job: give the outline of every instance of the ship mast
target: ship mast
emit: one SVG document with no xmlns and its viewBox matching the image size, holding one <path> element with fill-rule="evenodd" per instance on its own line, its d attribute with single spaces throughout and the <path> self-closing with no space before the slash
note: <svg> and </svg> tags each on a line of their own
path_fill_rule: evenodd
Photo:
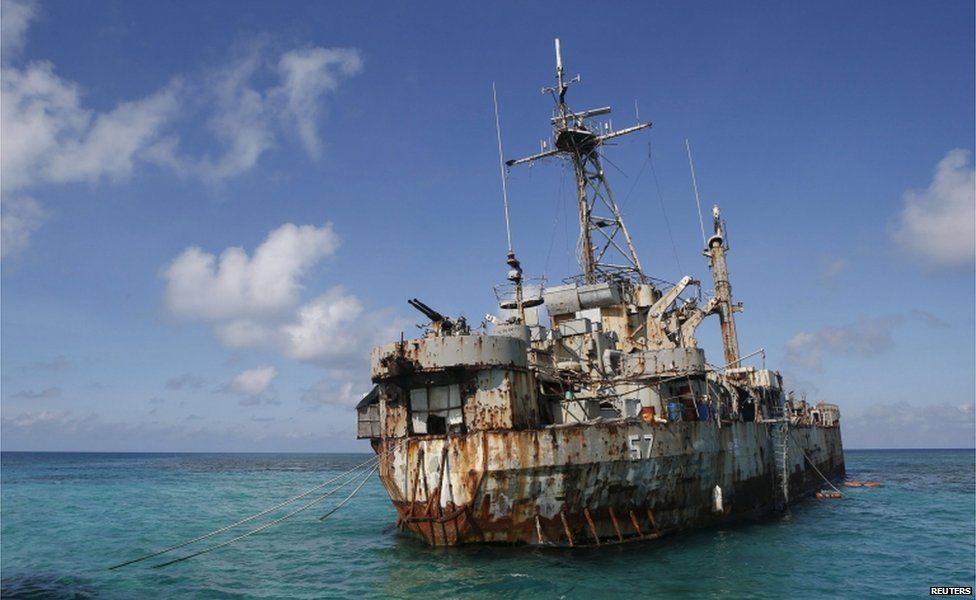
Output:
<svg viewBox="0 0 976 600">
<path fill-rule="evenodd" d="M 713 235 L 707 241 L 706 255 L 710 257 L 710 265 L 712 272 L 723 343 L 724 357 L 727 365 L 734 368 L 739 366 L 740 356 L 734 317 L 734 312 L 741 310 L 741 306 L 732 304 L 731 288 L 726 260 L 726 253 L 728 249 L 719 207 L 715 205 L 712 210 L 713 218 Z"/>
<path fill-rule="evenodd" d="M 505 162 L 509 166 L 531 163 L 542 158 L 557 156 L 569 159 L 573 163 L 577 190 L 580 232 L 579 259 L 583 280 L 589 283 L 629 276 L 644 277 L 641 266 L 629 234 L 605 177 L 599 154 L 599 148 L 605 141 L 650 127 L 651 123 L 640 123 L 616 132 L 607 125 L 602 128 L 591 122 L 591 118 L 611 113 L 609 106 L 574 113 L 566 104 L 565 97 L 570 84 L 580 81 L 579 74 L 567 81 L 564 74 L 559 39 L 555 39 L 556 66 L 556 86 L 544 88 L 542 92 L 551 94 L 556 102 L 556 109 L 552 120 L 554 147 L 531 156 Z"/>
</svg>

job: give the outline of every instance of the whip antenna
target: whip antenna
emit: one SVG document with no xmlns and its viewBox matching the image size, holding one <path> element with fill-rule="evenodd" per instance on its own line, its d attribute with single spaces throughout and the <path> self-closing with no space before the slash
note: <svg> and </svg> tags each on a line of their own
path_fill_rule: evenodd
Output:
<svg viewBox="0 0 976 600">
<path fill-rule="evenodd" d="M 499 164 L 503 196 L 504 209 L 506 229 L 508 245 L 508 252 L 512 255 L 513 249 L 509 211 L 509 205 L 507 193 L 507 177 L 504 162 L 501 135 L 499 113 L 497 98 L 497 93 L 495 84 L 493 81 L 492 86 L 495 117 L 496 131 L 499 159 Z"/>
<path fill-rule="evenodd" d="M 688 139 L 686 138 L 685 140 L 691 174 L 692 178 L 693 186 L 699 219 L 703 243 L 704 246 L 707 246 L 707 242 L 704 229 L 701 205 L 693 161 Z"/>
<path fill-rule="evenodd" d="M 508 245 L 508 251 L 506 262 L 509 267 L 508 279 L 515 287 L 515 308 L 518 315 L 519 323 L 525 324 L 525 306 L 523 296 L 523 277 L 521 265 L 515 256 L 513 248 L 510 222 L 509 207 L 507 192 L 507 178 L 503 154 L 496 86 L 493 81 L 492 86 L 499 159 L 499 164 L 502 187 L 506 229 Z"/>
</svg>

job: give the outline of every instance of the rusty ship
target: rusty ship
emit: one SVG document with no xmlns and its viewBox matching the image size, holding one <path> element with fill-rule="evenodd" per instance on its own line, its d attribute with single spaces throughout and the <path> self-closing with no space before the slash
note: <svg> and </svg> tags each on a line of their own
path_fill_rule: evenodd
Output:
<svg viewBox="0 0 976 600">
<path fill-rule="evenodd" d="M 644 121 L 618 131 L 596 119 L 611 109 L 573 111 L 566 102 L 567 89 L 580 77 L 566 78 L 556 39 L 556 83 L 543 90 L 553 96 L 552 137 L 535 156 L 501 162 L 503 192 L 507 169 L 549 158 L 569 161 L 575 173 L 580 234 L 577 248 L 581 274 L 548 288 L 525 279 L 509 238 L 507 283 L 495 289 L 503 316 L 488 315 L 485 326 L 473 329 L 463 318 L 448 318 L 415 298 L 409 302 L 430 320 L 421 338 L 400 340 L 374 348 L 371 355 L 372 391 L 357 405 L 358 437 L 369 440 L 379 457 L 379 476 L 398 513 L 398 526 L 435 546 L 488 543 L 579 547 L 652 539 L 674 532 L 774 513 L 815 492 L 826 482 L 845 476 L 838 406 L 822 403 L 812 406 L 785 390 L 779 371 L 745 365 L 751 355 L 740 356 L 734 317 L 742 306 L 733 302 L 727 260 L 728 246 L 721 211 L 713 207 L 711 235 L 704 244 L 713 290 L 691 296 L 702 285 L 690 276 L 667 284 L 646 275 L 605 176 L 601 158 L 606 141 L 652 126 Z M 722 366 L 710 365 L 694 334 L 708 316 L 718 317 L 724 354 Z"/>
</svg>

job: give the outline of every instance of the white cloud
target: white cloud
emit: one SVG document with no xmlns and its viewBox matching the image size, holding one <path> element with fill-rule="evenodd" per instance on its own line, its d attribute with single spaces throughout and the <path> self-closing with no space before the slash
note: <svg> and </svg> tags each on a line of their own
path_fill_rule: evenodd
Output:
<svg viewBox="0 0 976 600">
<path fill-rule="evenodd" d="M 320 142 L 318 134 L 318 122 L 321 115 L 321 97 L 328 92 L 334 92 L 338 87 L 340 78 L 354 75 L 362 69 L 362 58 L 356 49 L 306 48 L 285 53 L 278 62 L 278 71 L 283 84 L 273 92 L 285 98 L 285 114 L 294 124 L 301 140 L 309 155 L 315 157 L 320 153 Z"/>
<path fill-rule="evenodd" d="M 301 360 L 314 360 L 318 358 L 338 358 L 360 343 L 362 330 L 355 326 L 363 311 L 363 306 L 357 298 L 346 293 L 342 287 L 336 287 L 321 296 L 302 306 L 298 311 L 296 321 L 282 326 L 281 331 L 285 339 L 285 348 L 289 356 Z"/>
<path fill-rule="evenodd" d="M 278 370 L 273 366 L 264 366 L 246 370 L 234 376 L 231 380 L 225 387 L 226 391 L 253 397 L 264 393 L 269 387 L 278 374 Z"/>
<path fill-rule="evenodd" d="M 27 29 L 30 22 L 36 14 L 36 8 L 33 2 L 18 0 L 4 0 L 0 5 L 0 53 L 5 61 L 12 55 L 20 52 L 24 45 Z"/>
<path fill-rule="evenodd" d="M 869 356 L 880 354 L 890 349 L 893 345 L 892 329 L 903 320 L 901 316 L 866 318 L 841 326 L 827 326 L 811 332 L 800 331 L 788 340 L 786 347 L 786 361 L 794 365 L 818 371 L 823 370 L 823 357 L 824 353 Z"/>
<path fill-rule="evenodd" d="M 242 247 L 224 249 L 219 258 L 196 247 L 187 248 L 165 269 L 163 276 L 167 283 L 165 297 L 167 306 L 172 313 L 181 317 L 213 320 L 236 319 L 273 315 L 294 307 L 298 302 L 303 278 L 311 267 L 324 257 L 332 255 L 338 247 L 338 238 L 329 223 L 321 227 L 286 224 L 272 231 L 250 258 Z"/>
<path fill-rule="evenodd" d="M 36 200 L 25 196 L 15 196 L 8 198 L 3 198 L 0 202 L 0 258 L 7 258 L 17 255 L 29 246 L 31 236 L 40 226 L 47 217 L 47 213 Z"/>
<path fill-rule="evenodd" d="M 215 185 L 251 170 L 280 133 L 294 134 L 312 158 L 319 156 L 321 145 L 318 129 L 326 95 L 335 92 L 342 80 L 359 72 L 363 63 L 357 50 L 313 47 L 283 52 L 275 58 L 257 46 L 244 58 L 212 70 L 208 77 L 186 83 L 179 77 L 140 99 L 118 102 L 112 110 L 100 112 L 84 107 L 82 87 L 57 75 L 54 64 L 38 59 L 17 67 L 8 60 L 22 48 L 35 5 L 13 0 L 2 2 L 2 30 L 4 67 L 0 73 L 0 186 L 5 204 L 18 204 L 9 194 L 42 185 L 84 182 L 117 181 L 131 176 L 139 164 L 150 164 Z M 33 220 L 18 220 L 15 216 L 3 227 L 5 256 L 27 247 L 31 232 L 40 225 L 42 212 L 35 211 Z M 185 152 L 177 127 L 198 127 L 194 117 L 207 124 L 213 136 L 200 138 L 193 152 Z M 38 202 L 21 200 L 18 205 L 39 208 Z"/>
<path fill-rule="evenodd" d="M 259 348 L 273 350 L 289 358 L 332 367 L 341 367 L 355 359 L 364 357 L 372 344 L 394 337 L 403 324 L 386 313 L 367 313 L 361 301 L 340 285 L 303 303 L 301 297 L 304 276 L 322 259 L 333 254 L 338 246 L 338 238 L 329 223 L 320 228 L 287 224 L 271 232 L 250 258 L 242 247 L 224 249 L 219 258 L 196 247 L 187 248 L 163 270 L 162 277 L 166 280 L 165 303 L 175 316 L 212 322 L 219 341 L 230 348 Z"/>
<path fill-rule="evenodd" d="M 3 153 L 0 162 L 0 182 L 4 191 L 20 189 L 29 185 L 39 178 L 47 163 L 46 157 L 55 153 L 62 139 L 81 137 L 90 119 L 89 112 L 81 109 L 78 87 L 55 76 L 53 64 L 46 62 L 35 62 L 22 70 L 11 67 L 4 68 L 0 74 L 0 116 Z"/>
<path fill-rule="evenodd" d="M 925 191 L 908 191 L 903 195 L 904 205 L 897 223 L 892 230 L 893 239 L 912 255 L 933 267 L 972 266 L 976 260 L 976 173 L 970 164 L 968 150 L 954 149 L 947 153 L 937 166 L 932 182 Z"/>
<path fill-rule="evenodd" d="M 79 181 L 94 182 L 104 176 L 116 181 L 131 176 L 136 159 L 140 158 L 142 153 L 160 138 L 164 126 L 168 124 L 176 114 L 179 107 L 179 83 L 174 83 L 141 100 L 121 103 L 112 111 L 95 116 L 83 137 L 63 140 L 57 151 L 47 156 L 46 178 L 51 182 L 60 183 Z"/>
<path fill-rule="evenodd" d="M 3 191 L 8 192 L 43 183 L 95 182 L 105 176 L 115 181 L 129 176 L 140 153 L 159 138 L 165 125 L 175 116 L 179 105 L 178 84 L 171 84 L 141 100 L 120 103 L 111 111 L 99 114 L 81 107 L 79 87 L 56 76 L 52 63 L 40 61 L 31 63 L 22 69 L 6 66 L 0 75 L 2 138 L 3 151 L 0 169 Z"/>
<path fill-rule="evenodd" d="M 900 402 L 875 404 L 863 410 L 860 414 L 846 415 L 842 413 L 841 422 L 845 446 L 853 448 L 971 448 L 976 427 L 976 407 L 971 400 L 962 399 L 958 402 L 942 402 L 930 404 Z"/>
<path fill-rule="evenodd" d="M 303 391 L 300 398 L 301 402 L 314 410 L 326 405 L 332 405 L 342 407 L 353 407 L 369 392 L 371 385 L 365 376 L 362 380 L 354 381 L 336 381 L 332 379 L 324 379 Z"/>
<path fill-rule="evenodd" d="M 140 154 L 159 137 L 166 122 L 172 118 L 178 107 L 177 87 L 169 86 L 141 100 L 121 103 L 111 111 L 99 114 L 82 107 L 77 86 L 58 77 L 49 62 L 33 62 L 22 69 L 7 65 L 0 71 L 0 143 L 4 151 L 0 155 L 0 178 L 2 238 L 0 257 L 5 258 L 16 255 L 28 247 L 32 234 L 42 223 L 47 213 L 35 199 L 17 193 L 34 185 L 85 181 L 96 182 L 104 177 L 115 180 L 129 176 Z"/>
<path fill-rule="evenodd" d="M 285 52 L 279 57 L 275 71 L 279 81 L 278 85 L 262 87 L 255 84 L 263 75 L 267 60 L 258 46 L 231 64 L 211 71 L 201 93 L 216 108 L 207 120 L 208 127 L 223 146 L 223 152 L 196 157 L 181 155 L 178 140 L 168 140 L 152 148 L 153 159 L 160 164 L 168 165 L 181 174 L 195 176 L 213 185 L 246 172 L 253 168 L 263 154 L 274 146 L 278 132 L 295 133 L 310 157 L 317 158 L 322 150 L 318 131 L 326 96 L 338 89 L 341 80 L 356 74 L 361 70 L 362 60 L 358 51 L 353 49 L 313 47 Z"/>
<path fill-rule="evenodd" d="M 822 369 L 822 359 L 825 352 L 841 354 L 855 354 L 865 356 L 880 354 L 893 346 L 892 328 L 901 318 L 878 317 L 880 318 L 867 318 L 844 326 L 836 327 L 828 326 L 812 332 L 798 332 L 787 342 L 786 360 L 792 364 L 817 370 Z"/>
<path fill-rule="evenodd" d="M 70 413 L 58 410 L 44 410 L 35 412 L 24 412 L 12 417 L 3 416 L 4 425 L 8 425 L 21 428 L 26 428 L 44 424 L 64 425 L 68 423 L 70 419 Z"/>
<path fill-rule="evenodd" d="M 326 366 L 344 366 L 352 360 L 365 357 L 371 345 L 393 338 L 403 323 L 383 313 L 366 313 L 360 300 L 340 286 L 336 286 L 325 293 L 298 307 L 285 320 L 235 319 L 217 323 L 216 332 L 219 339 L 226 345 L 233 348 L 262 348 L 274 350 L 289 358 Z"/>
<path fill-rule="evenodd" d="M 936 316 L 926 311 L 916 309 L 903 314 L 895 314 L 865 318 L 840 326 L 826 326 L 811 332 L 803 331 L 797 333 L 786 343 L 786 361 L 792 365 L 820 372 L 823 368 L 823 359 L 825 354 L 870 356 L 882 354 L 894 346 L 893 332 L 896 328 L 907 323 L 917 323 L 933 329 L 945 328 L 947 324 Z"/>
<path fill-rule="evenodd" d="M 120 103 L 110 112 L 97 113 L 82 106 L 80 87 L 59 77 L 50 61 L 33 61 L 23 68 L 5 67 L 2 74 L 2 97 L 3 147 L 2 172 L 3 190 L 10 191 L 41 183 L 62 183 L 99 180 L 102 176 L 115 180 L 130 176 L 137 161 L 153 163 L 215 183 L 251 170 L 265 151 L 272 147 L 278 130 L 295 131 L 311 157 L 319 155 L 318 127 L 325 96 L 337 89 L 341 79 L 359 72 L 362 62 L 356 50 L 317 47 L 283 53 L 277 65 L 281 84 L 259 88 L 252 83 L 260 75 L 264 57 L 256 51 L 230 65 L 216 69 L 203 84 L 184 85 L 178 78 L 143 99 Z M 198 156 L 181 153 L 179 137 L 172 132 L 188 102 L 188 92 L 201 101 L 207 124 L 223 148 L 216 158 L 211 153 Z"/>
<path fill-rule="evenodd" d="M 210 92 L 217 110 L 209 119 L 209 127 L 226 148 L 219 158 L 207 157 L 200 161 L 183 161 L 198 175 L 209 182 L 218 182 L 227 178 L 239 175 L 251 169 L 263 153 L 272 146 L 274 136 L 268 116 L 266 93 L 252 88 L 250 82 L 260 67 L 260 56 L 255 52 L 240 61 L 216 71 L 210 83 Z"/>
</svg>

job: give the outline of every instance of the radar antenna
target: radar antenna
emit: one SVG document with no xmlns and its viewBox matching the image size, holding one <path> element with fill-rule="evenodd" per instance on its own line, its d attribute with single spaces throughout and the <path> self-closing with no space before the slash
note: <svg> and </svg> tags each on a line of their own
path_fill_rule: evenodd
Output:
<svg viewBox="0 0 976 600">
<path fill-rule="evenodd" d="M 542 92 L 551 94 L 556 104 L 554 115 L 551 120 L 554 142 L 553 147 L 535 155 L 505 162 L 509 167 L 533 162 L 539 159 L 557 156 L 570 159 L 574 166 L 578 200 L 580 235 L 578 252 L 583 281 L 589 283 L 631 276 L 644 280 L 644 274 L 629 234 L 605 177 L 599 153 L 600 147 L 608 140 L 651 127 L 651 123 L 645 121 L 615 132 L 609 123 L 602 125 L 592 122 L 594 117 L 609 114 L 611 109 L 607 107 L 575 112 L 568 107 L 565 99 L 569 84 L 581 81 L 579 74 L 567 81 L 564 74 L 559 38 L 555 40 L 556 64 L 556 86 L 544 88 Z"/>
</svg>

